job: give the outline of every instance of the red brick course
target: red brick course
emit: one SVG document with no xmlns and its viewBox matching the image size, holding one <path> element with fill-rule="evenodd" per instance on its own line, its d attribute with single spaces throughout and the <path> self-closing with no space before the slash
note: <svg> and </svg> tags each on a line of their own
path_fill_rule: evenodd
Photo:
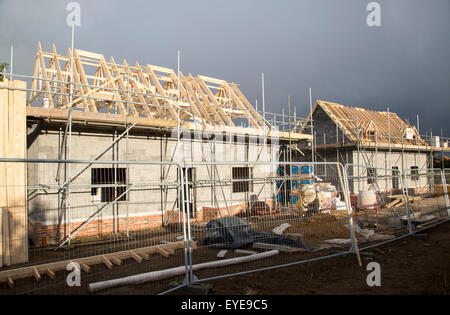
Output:
<svg viewBox="0 0 450 315">
<path fill-rule="evenodd" d="M 47 244 L 54 244 L 58 228 L 58 225 L 45 225 L 38 221 L 34 223 L 29 222 L 29 236 L 36 246 L 44 246 Z M 111 219 L 102 219 L 94 220 L 77 234 L 76 238 L 105 235 L 113 233 L 115 229 L 115 220 Z M 155 215 L 128 217 L 128 227 L 129 231 L 136 231 L 148 229 L 159 228 L 163 226 L 163 219 L 161 214 L 153 214 Z M 205 223 L 217 218 L 229 215 L 226 207 L 220 208 L 220 216 L 218 208 L 208 207 L 205 206 L 196 212 L 195 218 L 189 220 L 193 223 L 196 222 L 203 222 Z M 179 214 L 178 210 L 167 210 L 165 220 L 170 224 L 178 223 Z M 243 203 L 238 205 L 234 205 L 230 214 L 233 216 L 246 212 L 249 203 Z M 117 232 L 126 232 L 127 218 L 118 218 Z M 66 235 L 67 231 L 67 224 L 61 224 L 60 231 L 60 235 Z M 81 223 L 77 222 L 71 224 L 72 233 Z M 271 207 L 273 202 L 269 201 L 266 203 Z"/>
</svg>

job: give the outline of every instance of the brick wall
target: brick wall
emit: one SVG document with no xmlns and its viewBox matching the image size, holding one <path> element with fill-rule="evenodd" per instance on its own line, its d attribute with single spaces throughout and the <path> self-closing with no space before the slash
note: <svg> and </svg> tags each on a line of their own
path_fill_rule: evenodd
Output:
<svg viewBox="0 0 450 315">
<path fill-rule="evenodd" d="M 29 222 L 29 236 L 32 240 L 35 246 L 44 246 L 48 244 L 54 244 L 58 228 L 57 224 L 51 225 L 45 225 L 37 221 L 34 224 Z M 115 220 L 111 219 L 102 219 L 94 220 L 77 234 L 76 238 L 105 235 L 113 233 L 115 226 Z M 137 231 L 162 227 L 163 220 L 161 214 L 130 217 L 128 219 L 128 227 L 129 231 Z M 226 207 L 220 208 L 220 216 L 218 208 L 208 207 L 203 207 L 196 212 L 196 217 L 190 220 L 193 223 L 201 222 L 206 223 L 214 219 L 221 217 L 228 216 L 228 212 Z M 167 210 L 165 219 L 169 224 L 178 223 L 179 214 L 178 210 Z M 243 203 L 241 204 L 232 206 L 230 214 L 233 216 L 245 213 L 249 203 Z M 127 218 L 118 218 L 117 232 L 126 232 Z M 60 235 L 64 235 L 67 230 L 66 224 L 62 224 L 60 228 Z M 77 222 L 71 224 L 72 233 L 81 223 Z M 267 200 L 267 204 L 272 208 L 273 202 Z"/>
</svg>

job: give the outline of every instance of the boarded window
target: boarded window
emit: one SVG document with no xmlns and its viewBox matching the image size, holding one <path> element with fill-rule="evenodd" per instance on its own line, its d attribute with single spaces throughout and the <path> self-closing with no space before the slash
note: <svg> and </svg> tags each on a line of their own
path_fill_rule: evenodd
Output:
<svg viewBox="0 0 450 315">
<path fill-rule="evenodd" d="M 91 196 L 100 196 L 96 201 L 106 202 L 110 202 L 114 201 L 117 197 L 121 196 L 117 201 L 123 201 L 128 200 L 128 194 L 124 194 L 126 190 L 127 179 L 127 175 L 126 168 L 91 168 L 91 185 L 104 185 L 107 187 L 93 187 L 91 190 Z"/>
<path fill-rule="evenodd" d="M 233 193 L 248 192 L 252 191 L 250 189 L 251 186 L 250 183 L 252 173 L 250 168 L 248 167 L 233 167 L 232 169 L 233 189 Z M 241 179 L 243 181 L 235 181 Z"/>
</svg>

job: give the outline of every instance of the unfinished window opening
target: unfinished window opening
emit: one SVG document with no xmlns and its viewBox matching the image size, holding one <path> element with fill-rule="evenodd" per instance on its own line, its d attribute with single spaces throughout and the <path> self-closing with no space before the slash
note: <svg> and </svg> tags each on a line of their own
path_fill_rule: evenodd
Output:
<svg viewBox="0 0 450 315">
<path fill-rule="evenodd" d="M 392 167 L 392 189 L 399 189 L 399 178 L 400 174 L 399 169 L 397 166 L 393 166 L 395 167 Z"/>
<path fill-rule="evenodd" d="M 114 201 L 117 197 L 121 196 L 117 201 L 124 201 L 128 200 L 128 193 L 124 194 L 126 190 L 127 178 L 127 172 L 126 168 L 91 168 L 91 185 L 107 185 L 107 187 L 95 187 L 91 188 L 92 201 L 97 202 L 110 202 Z"/>
<path fill-rule="evenodd" d="M 377 136 L 376 135 L 376 131 L 374 130 L 369 130 L 367 134 L 367 138 L 370 140 L 376 140 Z"/>
<path fill-rule="evenodd" d="M 375 183 L 376 179 L 376 168 L 369 167 L 368 169 L 367 167 L 367 182 L 368 184 L 372 184 Z"/>
<path fill-rule="evenodd" d="M 186 213 L 189 207 L 190 217 L 195 218 L 197 214 L 196 201 L 196 192 L 195 188 L 196 174 L 196 168 L 182 168 L 183 175 L 186 175 L 186 169 L 187 171 L 187 186 L 185 182 L 183 183 L 184 189 L 184 210 Z M 180 210 L 181 204 L 180 205 L 179 195 L 177 195 L 177 206 Z M 180 180 L 180 175 L 177 171 L 177 180 Z M 182 180 L 186 181 L 186 177 Z"/>
<path fill-rule="evenodd" d="M 233 188 L 232 186 L 233 192 L 233 193 L 250 192 L 252 191 L 252 186 L 251 188 L 250 182 L 252 178 L 252 172 L 250 168 L 248 167 L 233 167 L 232 170 Z M 241 181 L 235 181 L 237 180 L 243 180 Z"/>
<path fill-rule="evenodd" d="M 411 180 L 416 181 L 420 180 L 419 179 L 419 173 L 418 166 L 411 166 Z"/>
</svg>

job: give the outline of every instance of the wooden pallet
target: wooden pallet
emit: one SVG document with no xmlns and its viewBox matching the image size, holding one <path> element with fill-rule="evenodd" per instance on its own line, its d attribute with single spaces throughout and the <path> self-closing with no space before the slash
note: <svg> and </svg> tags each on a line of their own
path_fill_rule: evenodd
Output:
<svg viewBox="0 0 450 315">
<path fill-rule="evenodd" d="M 121 266 L 122 260 L 129 259 L 133 259 L 139 263 L 150 258 L 150 254 L 159 254 L 167 258 L 174 253 L 176 249 L 184 248 L 184 241 L 178 241 L 180 242 L 175 242 L 140 248 L 132 250 L 127 250 L 118 252 L 75 259 L 24 267 L 0 272 L 0 283 L 7 282 L 11 288 L 14 286 L 14 280 L 33 277 L 38 281 L 42 278 L 42 275 L 47 275 L 54 280 L 56 271 L 66 270 L 68 264 L 72 262 L 79 264 L 81 269 L 85 272 L 90 272 L 90 265 L 104 264 L 108 269 L 112 269 L 114 265 Z M 192 248 L 196 249 L 196 241 L 191 241 Z"/>
</svg>

